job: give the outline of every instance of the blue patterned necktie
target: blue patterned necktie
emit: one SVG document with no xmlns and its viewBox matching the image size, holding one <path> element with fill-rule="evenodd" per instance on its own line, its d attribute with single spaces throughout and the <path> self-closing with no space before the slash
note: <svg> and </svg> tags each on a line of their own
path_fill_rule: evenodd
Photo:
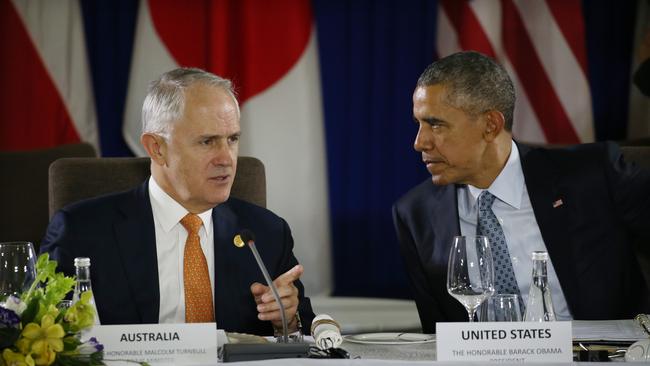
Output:
<svg viewBox="0 0 650 366">
<path fill-rule="evenodd" d="M 495 280 L 495 288 L 497 293 L 502 294 L 515 294 L 520 295 L 520 291 L 515 276 L 511 260 L 505 238 L 502 228 L 491 208 L 496 197 L 487 191 L 483 191 L 479 197 L 478 202 L 479 209 L 477 227 L 477 235 L 481 235 L 486 236 L 489 240 L 494 262 Z"/>
</svg>

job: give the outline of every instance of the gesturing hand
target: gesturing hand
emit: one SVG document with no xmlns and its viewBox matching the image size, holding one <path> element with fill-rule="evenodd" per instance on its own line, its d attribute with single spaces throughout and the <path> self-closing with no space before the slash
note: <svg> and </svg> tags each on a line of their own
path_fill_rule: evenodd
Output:
<svg viewBox="0 0 650 366">
<path fill-rule="evenodd" d="M 298 297 L 299 291 L 293 282 L 299 279 L 304 270 L 303 266 L 298 264 L 283 274 L 276 278 L 273 282 L 277 289 L 283 305 L 285 309 L 285 315 L 288 322 L 289 332 L 293 332 L 297 330 L 297 324 L 295 315 L 298 307 L 299 301 Z M 257 282 L 252 284 L 250 288 L 257 304 L 258 316 L 260 320 L 270 321 L 277 330 L 282 328 L 282 322 L 280 314 L 280 308 L 273 296 L 271 289 L 267 286 Z"/>
</svg>

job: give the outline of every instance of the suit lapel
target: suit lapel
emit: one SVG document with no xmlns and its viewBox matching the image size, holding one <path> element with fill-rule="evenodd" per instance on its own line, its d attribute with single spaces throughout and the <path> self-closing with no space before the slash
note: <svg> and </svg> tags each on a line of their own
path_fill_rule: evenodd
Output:
<svg viewBox="0 0 650 366">
<path fill-rule="evenodd" d="M 148 193 L 148 180 L 131 193 L 130 199 L 123 201 L 119 208 L 122 215 L 115 223 L 114 228 L 117 241 L 117 246 L 122 262 L 122 268 L 126 275 L 131 294 L 141 318 L 141 323 L 158 323 L 160 298 L 154 224 L 152 210 Z"/>
<path fill-rule="evenodd" d="M 579 299 L 575 298 L 578 292 L 567 290 L 578 288 L 577 280 L 574 269 L 576 264 L 572 262 L 572 257 L 567 250 L 568 243 L 566 233 L 567 222 L 571 219 L 567 208 L 572 204 L 565 195 L 559 172 L 554 163 L 541 153 L 544 150 L 534 150 L 527 146 L 518 144 L 525 181 L 537 223 L 557 274 L 564 294 L 569 305 L 579 303 Z"/>
<path fill-rule="evenodd" d="M 434 244 L 432 254 L 435 261 L 441 263 L 447 263 L 452 242 L 454 236 L 460 235 L 460 229 L 457 199 L 456 186 L 452 184 L 441 186 L 435 186 L 432 184 L 434 191 L 433 195 L 429 195 L 431 202 L 427 203 L 427 207 L 431 207 L 431 213 L 430 217 L 431 223 L 430 227 L 434 228 L 433 236 L 432 240 Z"/>
<path fill-rule="evenodd" d="M 235 317 L 241 317 L 241 310 L 237 301 L 232 300 L 240 298 L 240 288 L 236 285 L 238 281 L 234 278 L 239 274 L 238 264 L 233 259 L 240 255 L 242 251 L 247 251 L 247 248 L 238 248 L 234 246 L 233 239 L 239 229 L 237 217 L 231 209 L 227 202 L 217 205 L 213 210 L 214 243 L 215 283 L 215 307 L 216 321 L 220 329 L 236 329 L 236 324 L 242 324 L 240 319 L 232 319 Z"/>
</svg>

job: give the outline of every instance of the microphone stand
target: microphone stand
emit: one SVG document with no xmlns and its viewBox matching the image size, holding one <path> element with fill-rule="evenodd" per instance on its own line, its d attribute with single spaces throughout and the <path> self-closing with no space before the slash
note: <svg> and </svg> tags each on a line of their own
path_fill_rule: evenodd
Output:
<svg viewBox="0 0 650 366">
<path fill-rule="evenodd" d="M 270 287 L 275 300 L 279 305 L 280 309 L 280 313 L 282 322 L 282 327 L 283 335 L 280 339 L 280 343 L 289 343 L 288 330 L 288 325 L 285 313 L 285 309 L 278 292 L 276 287 L 273 282 L 256 248 L 255 243 L 253 239 L 250 239 L 245 242 L 250 248 L 263 275 L 268 286 Z M 244 243 L 240 234 L 234 237 L 234 242 L 237 247 L 242 247 Z"/>
<path fill-rule="evenodd" d="M 285 314 L 285 309 L 282 303 L 278 292 L 255 246 L 253 233 L 248 230 L 242 230 L 240 234 L 236 235 L 233 240 L 235 245 L 240 248 L 247 244 L 251 250 L 259 267 L 263 274 L 268 286 L 270 287 L 275 300 L 279 305 L 283 328 L 283 334 L 282 338 L 278 338 L 278 343 L 268 344 L 225 344 L 223 347 L 223 362 L 247 361 L 284 358 L 305 358 L 309 356 L 310 345 L 308 343 L 296 342 L 289 343 L 288 330 L 288 326 Z"/>
</svg>

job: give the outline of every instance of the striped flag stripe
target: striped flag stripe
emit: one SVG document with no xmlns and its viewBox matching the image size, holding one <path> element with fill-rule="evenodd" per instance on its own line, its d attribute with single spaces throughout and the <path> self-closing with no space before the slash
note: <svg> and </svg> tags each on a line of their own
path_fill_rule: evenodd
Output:
<svg viewBox="0 0 650 366">
<path fill-rule="evenodd" d="M 516 105 L 514 115 L 513 134 L 524 141 L 537 142 L 545 142 L 546 138 L 536 114 L 534 112 L 530 101 L 524 90 L 524 88 L 514 67 L 510 62 L 503 49 L 502 34 L 502 20 L 501 7 L 499 2 L 489 1 L 472 1 L 470 5 L 488 38 L 493 46 L 498 60 L 504 67 L 510 75 L 516 91 L 517 95 Z"/>
<path fill-rule="evenodd" d="M 97 150 L 99 148 L 96 113 L 85 44 L 85 38 L 80 6 L 77 0 L 58 1 L 12 0 L 15 8 L 20 16 L 39 55 L 64 104 L 78 134 L 81 139 L 94 145 Z"/>
<path fill-rule="evenodd" d="M 24 150 L 51 147 L 61 144 L 78 142 L 79 138 L 66 107 L 53 82 L 17 10 L 10 0 L 0 0 L 0 32 L 3 40 L 0 44 L 0 51 L 3 55 L 0 59 L 0 76 L 3 86 L 0 90 L 0 108 L 3 112 L 0 124 L 0 149 L 5 150 Z"/>
<path fill-rule="evenodd" d="M 446 12 L 443 8 L 440 8 L 438 12 L 437 21 L 437 30 L 436 35 L 437 53 L 439 57 L 441 57 L 458 52 L 462 50 L 459 43 L 458 36 Z"/>
<path fill-rule="evenodd" d="M 469 3 L 471 10 L 476 16 L 479 26 L 474 32 L 467 32 L 465 28 L 460 28 L 460 33 L 465 32 L 482 37 L 487 37 L 497 60 L 502 63 L 510 75 L 518 95 L 514 118 L 513 133 L 525 141 L 544 142 L 546 139 L 529 100 L 523 91 L 524 89 L 513 66 L 509 61 L 503 49 L 503 44 L 501 34 L 502 27 L 501 20 L 501 7 L 498 2 L 474 1 Z M 438 53 L 441 57 L 463 50 L 458 43 L 457 31 L 448 19 L 446 8 L 442 8 L 438 13 Z M 461 3 L 455 2 L 450 5 L 457 6 Z M 471 11 L 467 7 L 464 11 Z M 456 14 L 456 18 L 462 17 Z"/>
<path fill-rule="evenodd" d="M 561 31 L 553 15 L 544 1 L 525 1 L 517 0 L 513 3 L 522 19 L 522 24 L 526 29 L 532 43 L 557 96 L 580 141 L 593 141 L 592 113 L 590 91 L 585 71 L 579 63 Z M 577 11 L 576 18 L 580 18 L 581 12 Z M 562 14 L 567 13 L 570 9 L 563 9 Z M 565 4 L 575 4 L 576 2 L 566 1 Z"/>
<path fill-rule="evenodd" d="M 580 142 L 568 117 L 553 87 L 523 24 L 523 20 L 512 2 L 506 0 L 501 2 L 503 11 L 503 38 L 504 48 L 518 75 L 524 75 L 521 79 L 525 91 L 532 103 L 532 107 L 542 124 L 541 124 L 548 141 L 554 143 L 576 143 Z"/>
<path fill-rule="evenodd" d="M 516 138 L 532 142 L 573 143 L 592 141 L 594 137 L 590 90 L 587 78 L 584 33 L 580 3 L 576 0 L 558 2 L 553 0 L 529 2 L 521 0 L 482 1 L 460 1 L 442 0 L 439 5 L 437 45 L 439 56 L 445 56 L 459 49 L 475 50 L 496 58 L 504 66 L 511 76 L 518 94 L 513 131 Z M 556 18 L 554 13 L 561 14 Z"/>
<path fill-rule="evenodd" d="M 548 0 L 545 3 L 548 7 L 560 30 L 564 38 L 569 45 L 573 54 L 583 71 L 585 75 L 588 75 L 588 67 L 586 46 L 585 41 L 586 37 L 584 20 L 582 16 L 582 5 L 580 1 Z"/>
<path fill-rule="evenodd" d="M 445 11 L 452 25 L 455 29 L 461 47 L 465 50 L 475 50 L 485 54 L 491 57 L 496 57 L 495 53 L 490 42 L 483 31 L 481 26 L 473 11 L 471 11 L 468 3 L 464 1 L 442 0 L 441 4 Z"/>
</svg>

